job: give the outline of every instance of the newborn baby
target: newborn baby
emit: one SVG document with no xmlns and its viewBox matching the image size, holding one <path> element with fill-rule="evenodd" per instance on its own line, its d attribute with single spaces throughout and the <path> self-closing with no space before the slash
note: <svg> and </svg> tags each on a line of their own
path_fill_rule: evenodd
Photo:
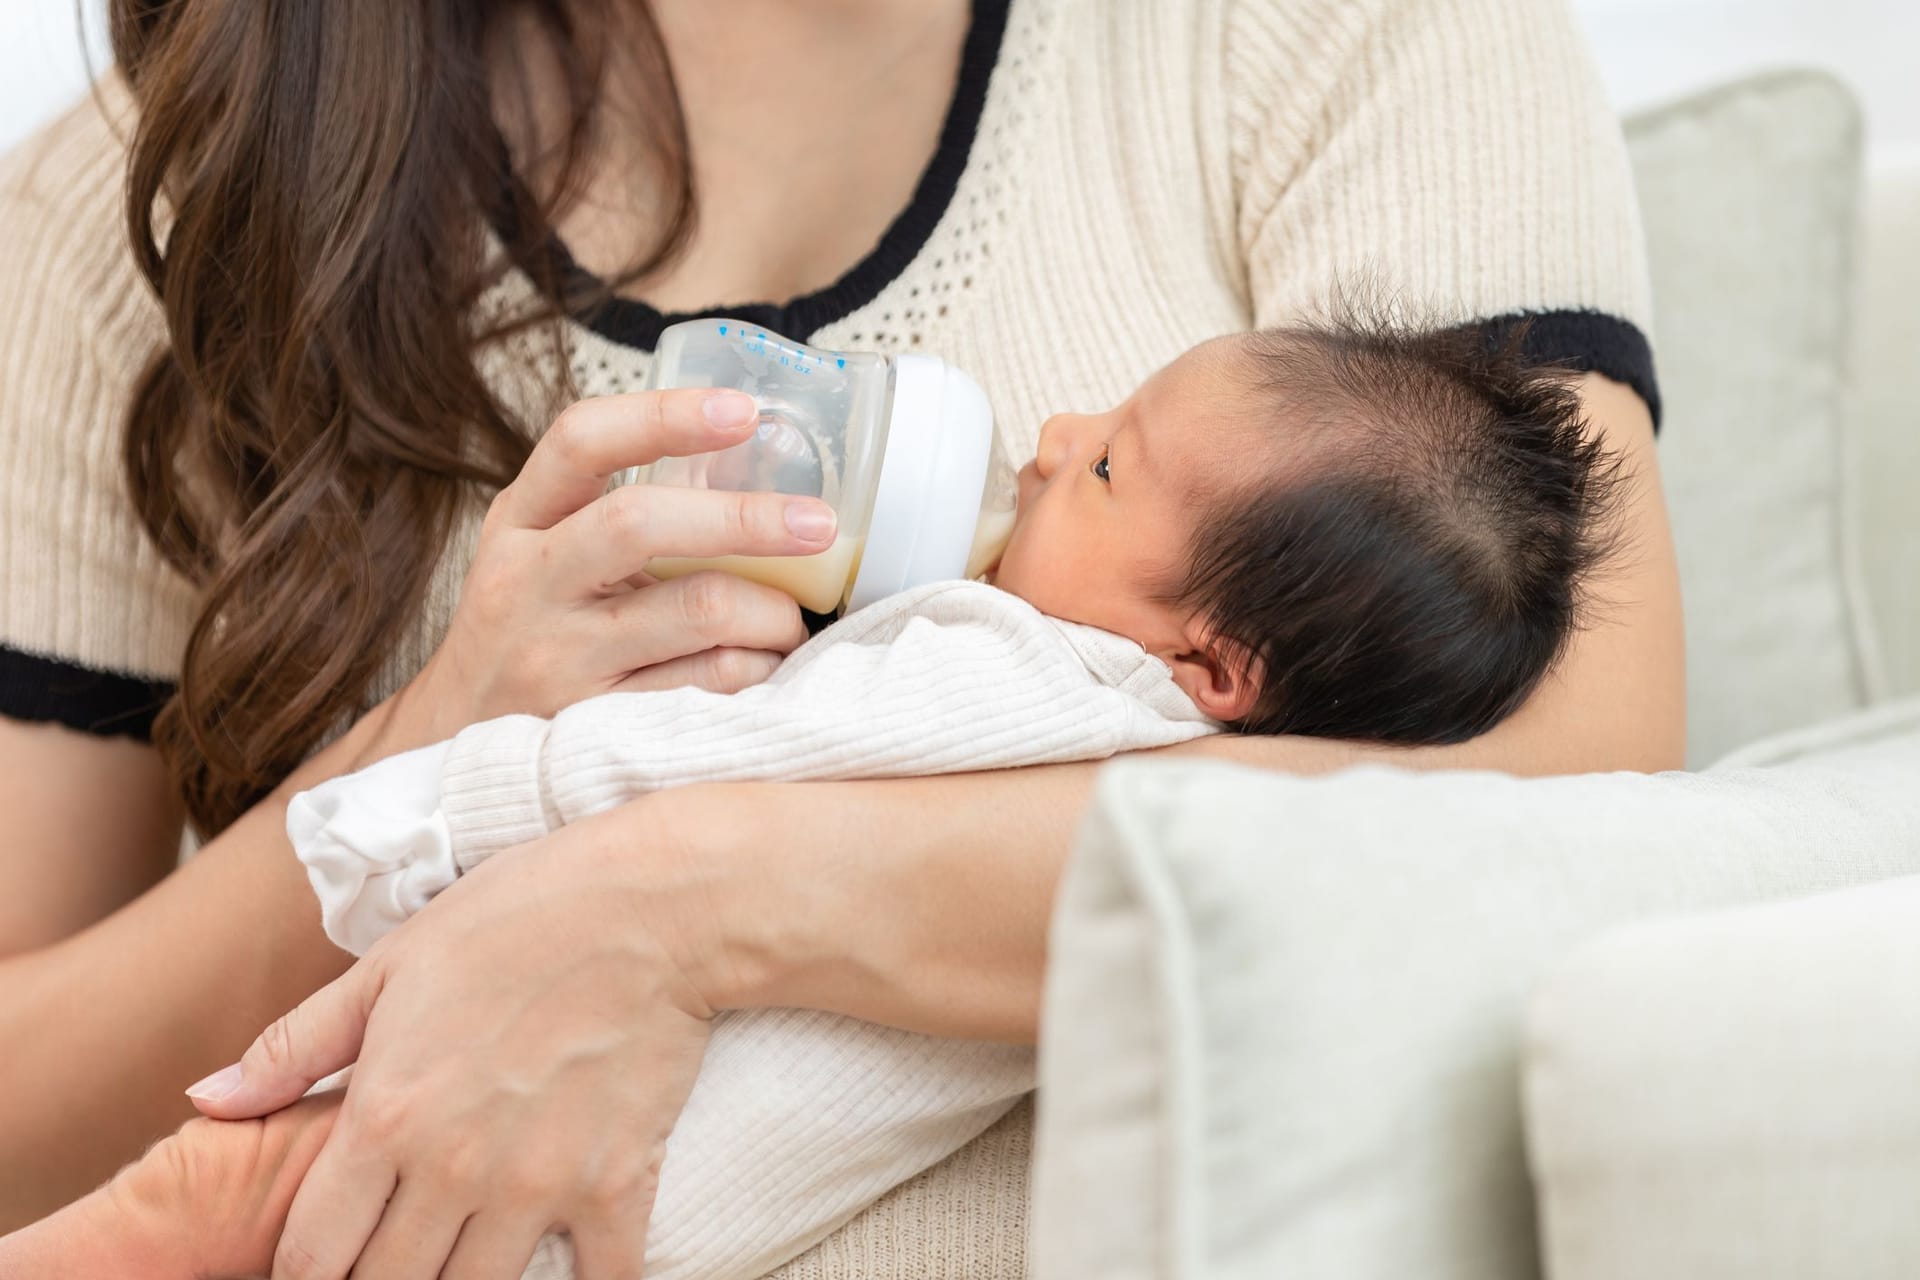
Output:
<svg viewBox="0 0 1920 1280">
<path fill-rule="evenodd" d="M 697 690 L 603 695 L 549 720 L 506 716 L 301 794 L 290 809 L 288 829 L 317 889 L 330 937 L 360 953 L 485 857 L 653 789 L 700 780 L 844 778 L 946 772 L 1103 757 L 1229 730 L 1414 744 L 1463 741 L 1493 726 L 1522 702 L 1564 649 L 1611 525 L 1613 462 L 1588 435 L 1564 375 L 1530 368 L 1471 333 L 1337 324 L 1219 338 L 1181 356 L 1110 413 L 1051 418 L 1020 478 L 1018 521 L 990 582 L 933 584 L 875 604 L 834 624 L 792 654 L 766 683 L 728 697 Z M 823 1014 L 761 1011 L 724 1015 L 667 1154 L 648 1247 L 648 1277 L 757 1276 L 795 1255 L 883 1193 L 972 1139 L 1033 1086 L 1030 1049 L 935 1040 Z M 528 1275 L 564 1275 L 564 1245 L 547 1242 Z"/>
</svg>

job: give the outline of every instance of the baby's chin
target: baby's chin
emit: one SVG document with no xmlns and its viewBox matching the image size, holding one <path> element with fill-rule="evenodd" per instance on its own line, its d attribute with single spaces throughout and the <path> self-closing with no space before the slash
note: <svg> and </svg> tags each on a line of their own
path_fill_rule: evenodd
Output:
<svg viewBox="0 0 1920 1280">
<path fill-rule="evenodd" d="M 1021 582 L 1018 573 L 1009 574 L 1005 570 L 1004 554 L 991 562 L 988 566 L 975 580 L 1025 598 L 1025 594 L 1021 589 Z"/>
</svg>

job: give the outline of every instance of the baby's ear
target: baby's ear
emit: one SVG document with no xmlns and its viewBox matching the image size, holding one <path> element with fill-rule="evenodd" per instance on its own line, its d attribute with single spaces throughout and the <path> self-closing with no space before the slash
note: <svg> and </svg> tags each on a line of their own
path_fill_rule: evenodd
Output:
<svg viewBox="0 0 1920 1280">
<path fill-rule="evenodd" d="M 1218 637 L 1207 637 L 1188 651 L 1165 656 L 1176 682 L 1202 712 L 1214 720 L 1235 723 L 1250 714 L 1259 697 L 1259 663 L 1247 646 Z"/>
</svg>

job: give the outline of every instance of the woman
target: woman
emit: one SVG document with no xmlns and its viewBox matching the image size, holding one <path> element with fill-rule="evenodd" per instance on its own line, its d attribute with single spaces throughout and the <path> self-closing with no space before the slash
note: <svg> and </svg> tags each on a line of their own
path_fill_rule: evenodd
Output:
<svg viewBox="0 0 1920 1280">
<path fill-rule="evenodd" d="M 661 794 L 499 858 L 342 975 L 280 828 L 291 791 L 489 716 L 557 707 L 613 687 L 751 684 L 805 634 L 791 600 L 721 575 L 654 583 L 639 572 L 651 554 L 804 553 L 831 535 L 799 509 L 661 492 L 618 508 L 598 496 L 609 471 L 715 439 L 698 398 L 638 396 L 652 340 L 676 312 L 737 313 L 828 347 L 936 349 L 980 377 L 1017 445 L 1055 408 L 1104 405 L 1200 337 L 1285 319 L 1359 273 L 1468 321 L 1531 313 L 1538 355 L 1577 363 L 1594 427 L 1632 468 L 1631 545 L 1604 616 L 1518 716 L 1464 746 L 1388 753 L 1326 741 L 1226 738 L 1175 750 L 1302 772 L 1368 759 L 1531 772 L 1677 766 L 1683 741 L 1678 593 L 1653 451 L 1644 269 L 1621 144 L 1558 0 L 913 0 L 599 0 L 112 4 L 119 82 L 9 160 L 0 194 L 1 367 L 0 804 L 11 816 L 0 989 L 0 1225 L 15 1226 L 73 1198 L 189 1114 L 180 1090 L 242 1056 L 198 1091 L 217 1115 L 267 1111 L 357 1055 L 356 1078 L 281 1243 L 287 1274 L 460 1274 L 509 1275 L 549 1224 L 571 1227 L 589 1280 L 636 1267 L 656 1157 L 716 1008 L 810 1006 L 939 1034 L 1033 1038 L 1049 904 L 1091 765 L 894 782 L 690 788 Z M 970 1245 L 1016 1269 L 1023 1224 L 1010 1218 Z M 207 844 L 169 877 L 183 812 Z M 609 1113 L 638 1160 L 605 1158 Z"/>
</svg>

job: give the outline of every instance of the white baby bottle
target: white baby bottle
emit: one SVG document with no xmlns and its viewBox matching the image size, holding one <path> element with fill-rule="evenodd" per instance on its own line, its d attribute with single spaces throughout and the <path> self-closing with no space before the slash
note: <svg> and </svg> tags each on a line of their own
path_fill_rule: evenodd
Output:
<svg viewBox="0 0 1920 1280">
<path fill-rule="evenodd" d="M 836 509 L 837 542 L 824 553 L 790 557 L 653 558 L 644 572 L 665 579 L 712 567 L 786 590 L 805 608 L 821 613 L 857 608 L 907 588 L 940 580 L 978 577 L 997 561 L 1013 528 L 1017 494 L 1015 471 L 993 427 L 989 403 L 975 380 L 935 356 L 832 352 L 804 346 L 758 326 L 727 319 L 702 319 L 669 326 L 659 340 L 649 388 L 718 387 L 746 391 L 759 401 L 759 428 L 747 441 L 722 451 L 661 461 L 617 474 L 613 484 L 644 482 L 689 487 L 786 493 L 818 497 Z"/>
</svg>

